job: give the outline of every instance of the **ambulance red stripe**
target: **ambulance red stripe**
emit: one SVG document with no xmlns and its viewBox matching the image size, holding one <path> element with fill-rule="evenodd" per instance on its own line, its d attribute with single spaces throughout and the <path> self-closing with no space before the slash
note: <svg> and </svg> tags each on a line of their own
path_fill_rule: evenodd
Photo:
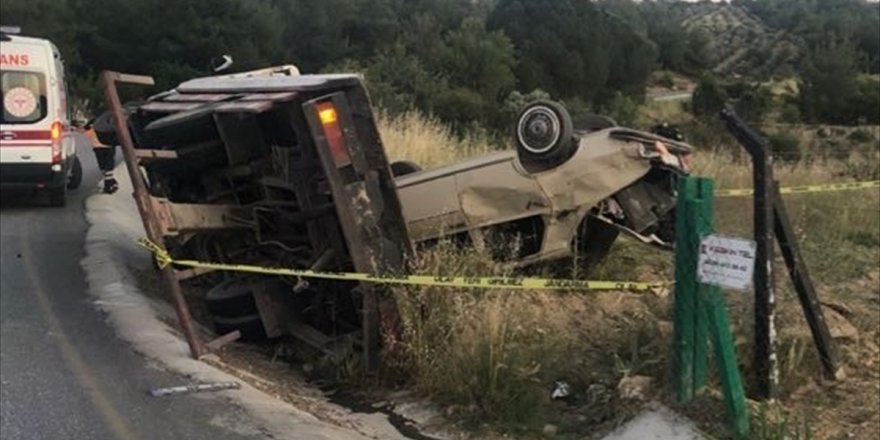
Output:
<svg viewBox="0 0 880 440">
<path fill-rule="evenodd" d="M 51 140 L 51 130 L 5 130 L 0 132 L 0 140 Z M 12 136 L 7 135 L 11 133 Z"/>
</svg>

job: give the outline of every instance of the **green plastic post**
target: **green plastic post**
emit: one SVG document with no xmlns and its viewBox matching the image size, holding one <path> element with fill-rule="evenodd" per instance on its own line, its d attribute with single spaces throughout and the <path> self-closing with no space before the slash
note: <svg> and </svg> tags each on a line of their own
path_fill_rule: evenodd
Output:
<svg viewBox="0 0 880 440">
<path fill-rule="evenodd" d="M 699 284 L 696 297 L 699 304 L 697 317 L 694 368 L 694 389 L 698 392 L 705 384 L 707 356 L 706 335 L 707 330 L 711 335 L 723 393 L 726 410 L 734 432 L 741 438 L 747 438 L 749 430 L 748 412 L 732 334 L 721 287 Z M 698 213 L 697 231 L 700 238 L 713 232 L 714 202 L 714 185 L 711 179 L 702 178 L 698 181 L 697 192 L 700 199 Z"/>
<path fill-rule="evenodd" d="M 708 297 L 707 286 L 699 283 L 694 296 L 695 305 L 694 340 L 693 391 L 695 395 L 700 393 L 705 387 L 707 382 L 709 339 L 709 324 L 708 310 L 705 304 Z M 694 209 L 696 232 L 696 240 L 694 264 L 694 271 L 696 269 L 700 240 L 713 232 L 713 198 L 714 184 L 712 180 L 707 178 L 696 178 L 696 195 L 700 200 L 696 202 Z"/>
<path fill-rule="evenodd" d="M 675 277 L 674 318 L 675 385 L 679 401 L 683 403 L 689 401 L 693 395 L 694 340 L 695 298 L 697 285 L 696 278 L 696 265 L 695 242 L 696 238 L 693 205 L 696 194 L 696 180 L 690 177 L 683 177 L 679 183 L 676 211 Z"/>
<path fill-rule="evenodd" d="M 741 438 L 747 438 L 749 431 L 748 411 L 731 331 L 726 309 L 726 305 L 720 288 L 712 286 L 707 289 L 709 294 L 707 301 L 709 319 L 715 354 L 715 358 L 719 368 L 719 374 L 723 392 L 726 410 L 734 432 Z"/>
</svg>

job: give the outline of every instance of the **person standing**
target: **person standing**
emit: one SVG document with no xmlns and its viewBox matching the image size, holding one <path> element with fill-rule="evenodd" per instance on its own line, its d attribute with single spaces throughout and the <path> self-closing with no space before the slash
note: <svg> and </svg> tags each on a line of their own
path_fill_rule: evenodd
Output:
<svg viewBox="0 0 880 440">
<path fill-rule="evenodd" d="M 84 125 L 82 132 L 89 140 L 92 146 L 99 168 L 103 174 L 103 192 L 109 194 L 115 193 L 119 187 L 118 183 L 113 175 L 113 170 L 115 166 L 115 155 L 116 147 L 104 144 L 99 140 L 93 125 L 95 120 L 93 119 Z"/>
</svg>

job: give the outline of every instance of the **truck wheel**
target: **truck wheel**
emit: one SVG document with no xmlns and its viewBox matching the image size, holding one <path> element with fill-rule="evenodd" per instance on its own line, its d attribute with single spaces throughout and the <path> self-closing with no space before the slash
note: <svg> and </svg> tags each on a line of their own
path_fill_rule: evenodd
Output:
<svg viewBox="0 0 880 440">
<path fill-rule="evenodd" d="M 69 189 L 77 189 L 81 184 L 83 178 L 83 174 L 81 162 L 77 156 L 74 156 L 73 163 L 71 169 L 69 173 L 67 187 Z"/>
<path fill-rule="evenodd" d="M 610 251 L 612 246 L 619 234 L 619 229 L 591 216 L 588 216 L 582 223 L 579 232 L 579 241 L 578 246 L 579 256 L 583 262 L 581 266 L 588 273 L 594 269 L 596 265 L 604 259 Z"/>
<path fill-rule="evenodd" d="M 258 311 L 253 293 L 255 289 L 254 281 L 250 281 L 240 278 L 233 278 L 222 282 L 207 292 L 205 296 L 205 301 L 207 309 L 214 317 L 225 318 L 235 318 L 259 313 Z"/>
<path fill-rule="evenodd" d="M 52 207 L 64 207 L 66 204 L 66 192 L 67 188 L 66 184 L 56 188 L 49 189 L 49 202 Z"/>
<path fill-rule="evenodd" d="M 515 134 L 518 156 L 522 164 L 532 171 L 542 171 L 552 168 L 561 164 L 572 156 L 576 147 L 573 135 L 573 125 L 571 117 L 567 110 L 559 103 L 547 100 L 541 100 L 529 104 L 520 113 L 517 119 Z"/>
<path fill-rule="evenodd" d="M 223 335 L 231 332 L 237 330 L 241 333 L 241 341 L 262 341 L 268 338 L 264 327 L 260 318 L 259 314 L 252 314 L 238 317 L 237 318 L 213 317 L 215 333 L 218 335 Z"/>
</svg>

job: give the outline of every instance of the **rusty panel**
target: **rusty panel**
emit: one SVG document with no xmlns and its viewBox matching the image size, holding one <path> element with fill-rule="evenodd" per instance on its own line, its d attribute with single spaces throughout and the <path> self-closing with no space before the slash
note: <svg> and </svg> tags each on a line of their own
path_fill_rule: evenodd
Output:
<svg viewBox="0 0 880 440">
<path fill-rule="evenodd" d="M 277 93 L 265 93 L 251 94 L 243 97 L 238 101 L 266 101 L 285 102 L 293 100 L 297 96 L 297 92 L 281 92 Z"/>
<path fill-rule="evenodd" d="M 150 197 L 150 203 L 156 216 L 156 220 L 162 236 L 174 236 L 185 232 L 236 228 L 243 227 L 240 223 L 234 222 L 234 218 L 241 218 L 247 215 L 247 211 L 238 206 L 226 205 L 215 205 L 193 204 L 173 203 L 164 198 Z"/>
<path fill-rule="evenodd" d="M 201 103 L 168 102 L 153 101 L 142 105 L 138 109 L 149 112 L 167 112 L 167 113 L 184 111 L 193 109 L 201 105 Z"/>
<path fill-rule="evenodd" d="M 160 160 L 177 159 L 178 155 L 176 151 L 172 150 L 139 149 L 135 150 L 135 155 L 138 159 L 142 161 L 153 160 Z"/>
<path fill-rule="evenodd" d="M 219 104 L 215 108 L 215 113 L 261 113 L 270 110 L 275 103 L 271 101 L 233 101 Z"/>
<path fill-rule="evenodd" d="M 240 78 L 208 77 L 190 80 L 178 85 L 177 90 L 183 93 L 203 93 L 242 92 L 247 93 L 270 92 L 308 91 L 319 91 L 360 84 L 360 76 L 353 74 L 317 74 L 313 75 L 283 76 L 267 76 Z"/>
<path fill-rule="evenodd" d="M 262 285 L 254 290 L 254 299 L 267 337 L 272 338 L 279 337 L 287 332 L 290 319 L 290 313 L 282 295 L 285 292 L 279 292 L 275 289 L 270 289 L 265 278 L 259 281 Z"/>
<path fill-rule="evenodd" d="M 215 102 L 220 101 L 234 97 L 237 95 L 229 94 L 187 94 L 175 93 L 162 98 L 162 101 L 167 102 Z"/>
</svg>

